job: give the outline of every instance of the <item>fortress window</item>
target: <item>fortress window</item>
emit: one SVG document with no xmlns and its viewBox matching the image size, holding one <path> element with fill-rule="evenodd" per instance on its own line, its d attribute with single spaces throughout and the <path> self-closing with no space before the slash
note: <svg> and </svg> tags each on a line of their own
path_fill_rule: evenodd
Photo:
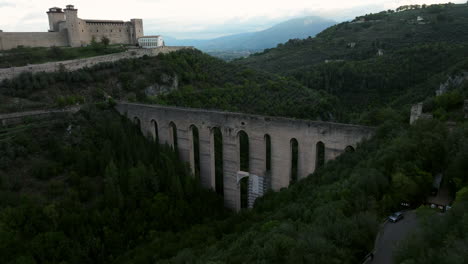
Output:
<svg viewBox="0 0 468 264">
<path fill-rule="evenodd" d="M 110 32 L 113 32 L 113 30 L 110 30 Z"/>
<path fill-rule="evenodd" d="M 120 28 L 119 31 L 120 32 L 121 32 Z"/>
<path fill-rule="evenodd" d="M 84 30 L 81 31 L 84 32 Z"/>
<path fill-rule="evenodd" d="M 99 30 L 96 30 L 96 32 L 99 32 Z"/>
</svg>

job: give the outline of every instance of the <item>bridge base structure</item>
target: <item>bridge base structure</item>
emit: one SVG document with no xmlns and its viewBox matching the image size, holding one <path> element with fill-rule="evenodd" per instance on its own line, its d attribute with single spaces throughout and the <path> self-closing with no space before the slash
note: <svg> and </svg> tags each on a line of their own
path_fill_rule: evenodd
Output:
<svg viewBox="0 0 468 264">
<path fill-rule="evenodd" d="M 128 103 L 117 103 L 116 110 L 121 114 L 126 116 L 140 126 L 142 133 L 157 140 L 161 144 L 168 144 L 177 149 L 180 159 L 190 164 L 193 173 L 199 173 L 202 186 L 215 190 L 224 197 L 225 206 L 234 210 L 239 210 L 243 207 L 253 207 L 255 200 L 260 197 L 269 189 L 276 191 L 310 175 L 327 161 L 335 158 L 345 151 L 354 150 L 359 142 L 372 136 L 374 131 L 372 127 L 325 122 L 217 111 L 165 106 Z M 247 135 L 248 147 L 241 148 L 240 133 Z"/>
</svg>

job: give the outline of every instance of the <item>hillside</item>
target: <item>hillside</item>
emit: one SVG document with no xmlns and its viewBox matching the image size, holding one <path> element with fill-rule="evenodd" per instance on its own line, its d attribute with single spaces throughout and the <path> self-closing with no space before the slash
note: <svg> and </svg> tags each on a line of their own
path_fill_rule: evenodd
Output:
<svg viewBox="0 0 468 264">
<path fill-rule="evenodd" d="M 413 103 L 433 94 L 436 89 L 450 77 L 460 71 L 468 58 L 468 7 L 465 3 L 460 5 L 449 4 L 445 5 L 434 5 L 423 8 L 395 12 L 389 11 L 358 17 L 353 22 L 347 22 L 328 28 L 316 37 L 302 40 L 292 40 L 280 46 L 235 62 L 235 64 L 251 67 L 255 69 L 285 75 L 293 78 L 312 89 L 325 91 L 339 98 L 341 102 L 354 112 L 362 112 L 379 106 L 383 107 L 394 105 L 399 107 Z"/>
<path fill-rule="evenodd" d="M 109 95 L 116 100 L 123 100 L 176 105 L 275 115 L 329 120 L 336 116 L 339 110 L 333 107 L 335 98 L 323 92 L 310 90 L 295 81 L 286 79 L 272 74 L 262 73 L 227 63 L 195 50 L 184 50 L 168 54 L 161 54 L 156 57 L 144 57 L 140 59 L 121 60 L 115 63 L 100 64 L 89 69 L 84 69 L 74 72 L 41 73 L 35 74 L 25 73 L 12 80 L 6 80 L 0 83 L 0 112 L 7 112 L 44 107 L 62 107 L 71 104 L 101 102 Z M 305 100 L 315 104 L 304 104 Z"/>
<path fill-rule="evenodd" d="M 246 59 L 240 60 L 236 63 L 273 72 L 283 73 L 303 67 L 322 63 L 326 60 L 361 60 L 376 57 L 380 48 L 386 54 L 404 48 L 408 48 L 415 44 L 426 44 L 443 42 L 448 43 L 465 43 L 468 39 L 468 6 L 464 4 L 449 4 L 447 5 L 435 5 L 424 8 L 395 12 L 384 11 L 380 13 L 358 17 L 351 22 L 344 22 L 326 29 L 315 37 L 301 40 L 295 39 L 281 45 L 277 48 L 265 50 L 264 52 L 253 55 Z M 422 18 L 422 22 L 417 20 L 418 16 Z"/>
</svg>

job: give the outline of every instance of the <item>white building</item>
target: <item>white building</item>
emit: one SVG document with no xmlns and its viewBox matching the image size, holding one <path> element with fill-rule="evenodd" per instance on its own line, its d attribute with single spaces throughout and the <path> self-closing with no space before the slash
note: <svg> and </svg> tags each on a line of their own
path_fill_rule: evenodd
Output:
<svg viewBox="0 0 468 264">
<path fill-rule="evenodd" d="M 145 36 L 138 38 L 138 45 L 143 48 L 155 48 L 160 47 L 165 45 L 162 36 Z"/>
</svg>

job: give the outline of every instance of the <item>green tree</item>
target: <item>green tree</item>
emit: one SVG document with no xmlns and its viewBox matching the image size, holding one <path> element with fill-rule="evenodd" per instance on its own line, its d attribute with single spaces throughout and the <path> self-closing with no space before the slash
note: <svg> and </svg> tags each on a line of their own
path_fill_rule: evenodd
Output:
<svg viewBox="0 0 468 264">
<path fill-rule="evenodd" d="M 106 205 L 112 207 L 121 207 L 123 204 L 123 196 L 120 187 L 119 179 L 118 170 L 113 161 L 111 161 L 108 165 L 105 170 L 104 183 L 104 200 Z"/>
<path fill-rule="evenodd" d="M 101 38 L 101 43 L 103 44 L 106 49 L 110 43 L 110 39 L 108 37 L 104 36 Z"/>
</svg>

